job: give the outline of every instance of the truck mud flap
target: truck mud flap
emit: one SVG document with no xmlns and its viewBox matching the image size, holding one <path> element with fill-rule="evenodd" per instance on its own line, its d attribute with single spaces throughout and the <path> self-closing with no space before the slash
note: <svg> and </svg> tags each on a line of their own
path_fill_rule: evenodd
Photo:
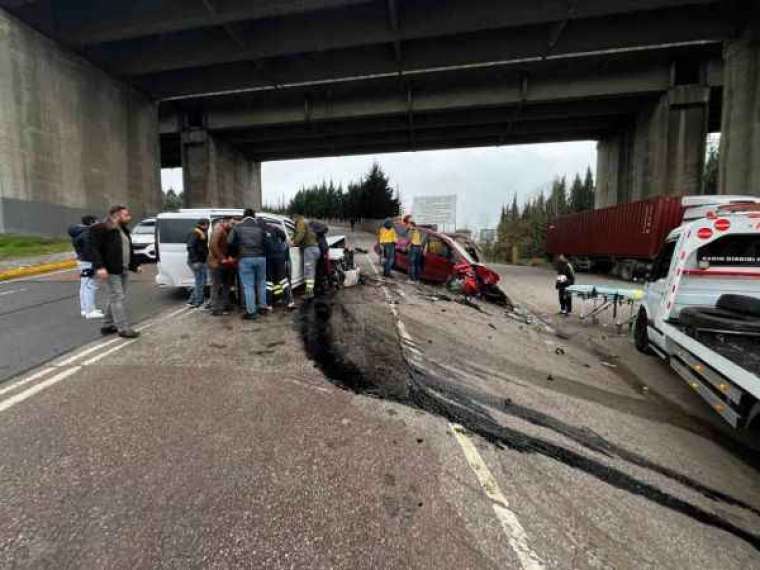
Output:
<svg viewBox="0 0 760 570">
<path fill-rule="evenodd" d="M 670 365 L 687 383 L 695 391 L 718 413 L 734 428 L 741 428 L 745 420 L 735 408 L 740 403 L 744 393 L 716 372 L 681 348 L 677 347 L 670 360 Z"/>
</svg>

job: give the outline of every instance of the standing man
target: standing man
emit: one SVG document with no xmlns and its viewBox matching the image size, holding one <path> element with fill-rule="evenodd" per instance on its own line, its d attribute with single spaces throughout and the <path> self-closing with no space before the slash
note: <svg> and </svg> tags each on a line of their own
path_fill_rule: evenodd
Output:
<svg viewBox="0 0 760 570">
<path fill-rule="evenodd" d="M 572 311 L 572 295 L 566 289 L 575 283 L 575 277 L 574 270 L 572 266 L 564 255 L 560 254 L 557 258 L 556 265 L 557 275 L 556 282 L 556 286 L 559 295 L 560 313 L 565 316 L 569 315 Z"/>
<path fill-rule="evenodd" d="M 386 218 L 382 226 L 378 232 L 378 241 L 384 258 L 383 273 L 384 277 L 390 277 L 395 260 L 395 248 L 397 237 L 393 224 L 390 218 Z"/>
<path fill-rule="evenodd" d="M 72 225 L 68 230 L 77 256 L 77 263 L 80 274 L 80 314 L 87 319 L 98 319 L 104 317 L 104 313 L 96 308 L 96 298 L 97 282 L 95 278 L 92 260 L 92 249 L 90 243 L 90 227 L 97 222 L 95 216 L 87 215 L 82 217 L 81 224 Z"/>
<path fill-rule="evenodd" d="M 295 308 L 288 271 L 289 260 L 289 247 L 286 234 L 278 226 L 268 226 L 268 237 L 266 243 L 267 275 L 267 292 L 270 297 L 269 304 L 273 307 L 278 300 L 283 300 L 287 305 L 289 309 Z"/>
<path fill-rule="evenodd" d="M 105 312 L 105 322 L 100 332 L 105 335 L 116 333 L 125 338 L 136 338 L 140 335 L 129 326 L 125 304 L 129 270 L 137 273 L 140 269 L 132 254 L 131 236 L 127 226 L 131 219 L 130 212 L 126 206 L 116 205 L 110 208 L 105 222 L 95 224 L 89 229 L 92 249 L 93 267 L 98 278 L 102 279 L 107 284 L 107 304 Z"/>
<path fill-rule="evenodd" d="M 231 230 L 228 237 L 228 246 L 238 252 L 238 270 L 244 293 L 246 309 L 242 319 L 255 320 L 258 316 L 258 309 L 268 310 L 271 308 L 266 305 L 266 266 L 265 247 L 266 231 L 263 224 L 257 220 L 254 209 L 246 209 L 242 221 Z"/>
<path fill-rule="evenodd" d="M 293 240 L 294 245 L 302 249 L 304 266 L 305 294 L 305 298 L 312 298 L 314 294 L 317 264 L 321 254 L 316 235 L 302 215 L 297 214 L 294 216 L 295 226 L 295 232 Z"/>
<path fill-rule="evenodd" d="M 207 262 L 209 254 L 208 237 L 209 220 L 204 218 L 198 221 L 196 226 L 190 234 L 187 242 L 188 264 L 194 275 L 195 280 L 194 288 L 189 300 L 188 304 L 195 308 L 201 308 L 205 299 L 205 288 L 207 280 Z"/>
<path fill-rule="evenodd" d="M 423 256 L 423 234 L 416 224 L 413 220 L 409 220 L 409 229 L 408 233 L 409 239 L 409 276 L 412 281 L 419 282 L 421 277 Z"/>
<path fill-rule="evenodd" d="M 211 274 L 211 297 L 210 302 L 213 316 L 221 316 L 229 311 L 230 301 L 230 284 L 233 271 L 230 267 L 233 261 L 228 255 L 228 238 L 231 227 L 230 218 L 224 218 L 213 228 L 209 249 L 208 264 Z"/>
</svg>

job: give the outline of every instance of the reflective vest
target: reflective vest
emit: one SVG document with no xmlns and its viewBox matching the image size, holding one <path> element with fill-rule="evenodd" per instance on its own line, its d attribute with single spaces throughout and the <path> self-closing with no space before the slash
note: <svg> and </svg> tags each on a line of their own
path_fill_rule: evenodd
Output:
<svg viewBox="0 0 760 570">
<path fill-rule="evenodd" d="M 396 243 L 396 233 L 394 228 L 388 229 L 384 227 L 381 227 L 378 233 L 378 239 L 380 244 Z"/>
<path fill-rule="evenodd" d="M 422 232 L 416 228 L 412 228 L 409 233 L 410 237 L 410 244 L 414 246 L 422 246 Z"/>
</svg>

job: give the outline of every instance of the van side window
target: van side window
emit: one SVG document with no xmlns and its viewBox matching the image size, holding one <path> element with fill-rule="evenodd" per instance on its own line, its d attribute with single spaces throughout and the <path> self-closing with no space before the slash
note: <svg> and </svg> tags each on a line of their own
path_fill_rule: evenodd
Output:
<svg viewBox="0 0 760 570">
<path fill-rule="evenodd" d="M 653 282 L 666 277 L 676 248 L 677 240 L 672 240 L 663 244 L 662 248 L 654 263 L 650 279 Z"/>
<path fill-rule="evenodd" d="M 198 219 L 167 218 L 158 220 L 158 229 L 159 239 L 161 243 L 186 243 L 190 233 L 197 224 Z"/>
</svg>

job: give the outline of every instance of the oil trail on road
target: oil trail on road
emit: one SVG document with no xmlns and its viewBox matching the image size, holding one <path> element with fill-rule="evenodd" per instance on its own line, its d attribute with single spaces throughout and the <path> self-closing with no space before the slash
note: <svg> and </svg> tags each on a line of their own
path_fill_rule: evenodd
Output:
<svg viewBox="0 0 760 570">
<path fill-rule="evenodd" d="M 500 425 L 486 409 L 493 404 L 486 398 L 480 403 L 472 393 L 440 376 L 435 378 L 406 361 L 400 339 L 396 337 L 394 346 L 382 341 L 383 333 L 379 325 L 366 318 L 357 326 L 351 326 L 349 307 L 336 302 L 334 293 L 303 304 L 297 316 L 300 333 L 307 354 L 330 380 L 339 386 L 359 393 L 392 400 L 439 416 L 452 423 L 459 424 L 498 447 L 523 453 L 538 454 L 584 472 L 611 486 L 641 497 L 689 517 L 696 521 L 725 531 L 743 540 L 760 552 L 760 536 L 739 527 L 722 517 L 592 458 L 547 440 Z M 756 514 L 758 509 L 625 450 L 597 435 L 573 428 L 545 414 L 510 404 L 505 409 L 537 425 L 551 428 L 572 438 L 588 448 L 608 456 L 613 455 L 671 478 L 713 500 L 744 508 Z M 379 375 L 375 366 L 359 366 L 343 346 L 365 340 L 356 338 L 356 334 L 364 334 L 369 343 L 385 347 L 385 357 L 390 365 L 382 367 Z M 336 313 L 334 308 L 337 304 L 342 309 Z"/>
</svg>

